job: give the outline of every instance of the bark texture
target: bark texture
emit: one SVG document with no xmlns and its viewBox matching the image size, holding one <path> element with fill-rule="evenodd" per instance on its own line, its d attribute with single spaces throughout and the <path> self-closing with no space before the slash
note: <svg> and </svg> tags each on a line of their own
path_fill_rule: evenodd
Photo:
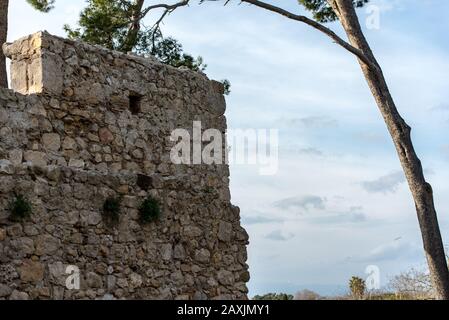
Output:
<svg viewBox="0 0 449 320">
<path fill-rule="evenodd" d="M 6 59 L 1 48 L 3 44 L 7 41 L 8 23 L 8 12 L 9 0 L 0 0 L 0 87 L 8 88 L 8 86 L 6 64 Z"/>
<path fill-rule="evenodd" d="M 427 260 L 433 284 L 436 290 L 439 299 L 449 300 L 449 271 L 445 257 L 444 248 L 434 204 L 432 187 L 425 179 L 421 162 L 415 152 L 410 135 L 411 129 L 400 115 L 389 91 L 385 78 L 361 29 L 360 24 L 351 0 L 328 0 L 336 13 L 345 31 L 352 46 L 362 51 L 372 62 L 376 64 L 377 68 L 371 68 L 359 59 L 360 64 L 366 80 L 384 119 L 395 146 L 410 189 L 413 196 L 420 227 Z"/>
<path fill-rule="evenodd" d="M 131 20 L 129 29 L 123 46 L 122 51 L 127 52 L 132 51 L 136 44 L 141 25 L 142 13 L 143 6 L 144 4 L 144 0 L 136 0 L 133 5 Z"/>
<path fill-rule="evenodd" d="M 132 7 L 132 14 L 130 18 L 130 25 L 123 45 L 121 51 L 125 52 L 129 52 L 133 50 L 136 45 L 138 41 L 138 36 L 141 29 L 141 22 L 151 10 L 164 9 L 162 14 L 153 27 L 153 29 L 158 29 L 164 18 L 169 14 L 179 7 L 187 6 L 189 4 L 189 0 L 183 0 L 176 3 L 170 5 L 163 3 L 156 4 L 149 6 L 144 9 L 145 0 L 135 0 Z"/>
</svg>

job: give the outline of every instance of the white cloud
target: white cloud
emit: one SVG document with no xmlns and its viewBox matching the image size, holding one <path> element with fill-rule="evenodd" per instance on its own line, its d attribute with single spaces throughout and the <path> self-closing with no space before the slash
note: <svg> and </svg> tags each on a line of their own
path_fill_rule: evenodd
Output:
<svg viewBox="0 0 449 320">
<path fill-rule="evenodd" d="M 278 121 L 286 125 L 295 127 L 299 126 L 304 127 L 307 129 L 326 129 L 333 128 L 338 126 L 338 122 L 331 117 L 327 116 L 309 116 L 301 118 L 282 118 Z"/>
<path fill-rule="evenodd" d="M 241 221 L 243 225 L 265 224 L 268 224 L 281 223 L 285 221 L 284 219 L 273 217 L 268 217 L 260 215 L 251 216 L 245 215 L 246 216 L 242 217 L 242 221 Z"/>
<path fill-rule="evenodd" d="M 280 230 L 275 230 L 264 237 L 270 240 L 279 241 L 287 241 L 293 238 L 294 236 L 294 234 L 288 233 L 290 234 L 285 234 Z"/>
<path fill-rule="evenodd" d="M 274 203 L 274 206 L 283 209 L 300 209 L 309 210 L 309 208 L 319 209 L 321 210 L 325 208 L 325 199 L 318 196 L 309 196 L 293 197 L 280 200 Z"/>
<path fill-rule="evenodd" d="M 399 236 L 396 240 L 389 243 L 383 244 L 376 247 L 366 254 L 354 258 L 354 260 L 360 261 L 368 263 L 378 263 L 387 260 L 400 260 L 409 259 L 414 260 L 418 256 L 422 255 L 422 248 L 412 243 L 403 241 Z"/>
<path fill-rule="evenodd" d="M 406 182 L 404 174 L 401 170 L 378 178 L 374 180 L 370 181 L 365 181 L 361 183 L 362 186 L 367 192 L 374 193 L 378 192 L 386 194 L 387 193 L 393 193 L 397 191 L 398 187 L 402 184 Z"/>
</svg>

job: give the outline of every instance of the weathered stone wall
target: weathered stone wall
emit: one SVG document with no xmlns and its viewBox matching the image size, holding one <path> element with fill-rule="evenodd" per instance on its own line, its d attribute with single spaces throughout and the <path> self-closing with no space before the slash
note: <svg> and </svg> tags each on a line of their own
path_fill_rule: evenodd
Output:
<svg viewBox="0 0 449 320">
<path fill-rule="evenodd" d="M 192 121 L 201 121 L 203 128 L 226 129 L 225 104 L 221 85 L 200 73 L 172 68 L 151 59 L 127 55 L 41 33 L 37 33 L 4 47 L 4 52 L 12 59 L 11 74 L 13 90 L 0 89 L 0 299 L 15 298 L 71 299 L 92 298 L 159 299 L 246 298 L 246 283 L 249 279 L 246 250 L 248 236 L 240 224 L 239 209 L 230 203 L 228 165 L 175 165 L 170 160 L 170 150 L 174 143 L 169 139 L 171 131 L 176 128 L 192 129 Z M 162 208 L 161 219 L 147 225 L 138 222 L 138 206 L 149 195 L 159 200 Z M 33 204 L 33 215 L 23 222 L 11 222 L 8 206 L 16 194 L 22 194 Z M 123 196 L 119 225 L 111 226 L 104 222 L 101 214 L 104 201 L 111 196 Z M 81 287 L 78 291 L 65 288 L 66 265 L 76 265 L 81 271 Z"/>
</svg>

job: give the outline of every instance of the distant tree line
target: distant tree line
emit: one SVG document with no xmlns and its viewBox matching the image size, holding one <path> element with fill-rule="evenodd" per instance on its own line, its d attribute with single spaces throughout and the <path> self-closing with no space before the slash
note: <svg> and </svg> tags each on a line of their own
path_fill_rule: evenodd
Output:
<svg viewBox="0 0 449 320">
<path fill-rule="evenodd" d="M 299 291 L 294 295 L 286 293 L 270 293 L 262 295 L 257 295 L 252 298 L 254 300 L 340 300 L 432 300 L 438 298 L 432 284 L 431 278 L 429 272 L 412 268 L 409 270 L 401 273 L 391 278 L 388 284 L 384 289 L 374 290 L 368 290 L 365 282 L 362 278 L 355 276 L 351 277 L 348 283 L 348 294 L 332 296 L 323 296 L 311 290 L 306 289 Z"/>
</svg>

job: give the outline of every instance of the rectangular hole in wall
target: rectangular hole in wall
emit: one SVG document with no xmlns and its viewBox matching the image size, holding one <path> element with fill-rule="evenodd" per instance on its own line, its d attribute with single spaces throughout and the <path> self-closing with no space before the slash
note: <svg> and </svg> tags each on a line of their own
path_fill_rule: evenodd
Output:
<svg viewBox="0 0 449 320">
<path fill-rule="evenodd" d="M 137 114 L 141 112 L 141 102 L 142 98 L 140 95 L 134 94 L 130 94 L 129 97 L 129 108 L 132 114 Z"/>
</svg>

